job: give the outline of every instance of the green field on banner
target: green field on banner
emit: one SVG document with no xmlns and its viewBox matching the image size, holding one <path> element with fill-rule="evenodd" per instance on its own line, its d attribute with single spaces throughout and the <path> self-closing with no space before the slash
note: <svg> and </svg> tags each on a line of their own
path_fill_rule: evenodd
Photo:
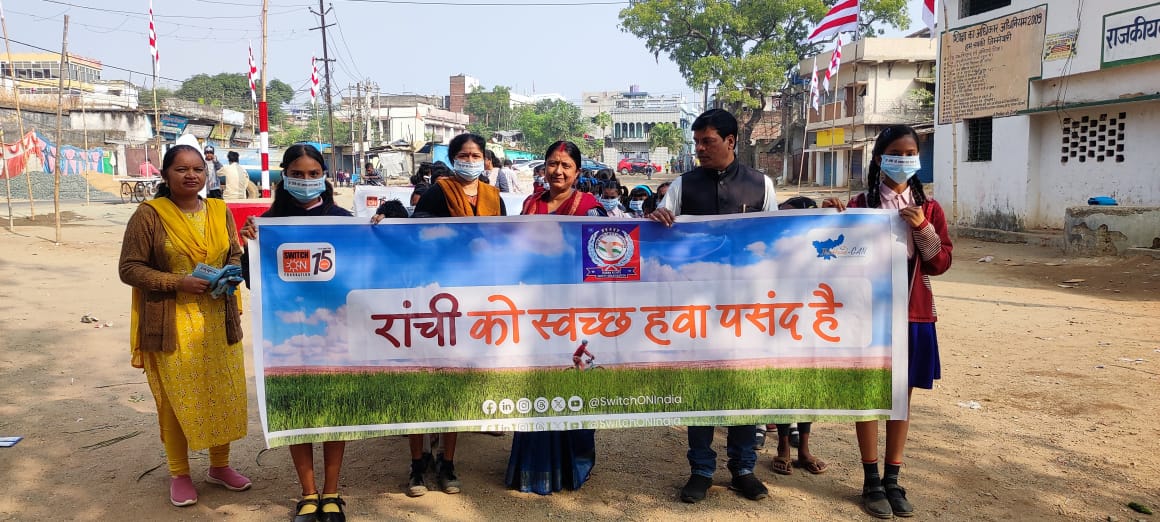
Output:
<svg viewBox="0 0 1160 522">
<path fill-rule="evenodd" d="M 457 371 L 293 374 L 266 377 L 267 412 L 270 432 L 308 428 L 470 420 L 503 420 L 514 418 L 660 413 L 704 411 L 710 404 L 713 411 L 804 408 L 826 410 L 864 410 L 889 409 L 891 371 L 884 369 L 846 369 L 826 368 L 684 369 L 678 368 L 612 369 L 579 372 L 559 369 L 541 369 L 510 371 Z M 547 397 L 583 397 L 583 410 L 486 416 L 480 406 L 487 400 Z M 617 405 L 615 397 L 673 397 L 669 403 L 632 402 Z M 591 407 L 591 398 L 609 398 L 615 404 Z"/>
</svg>

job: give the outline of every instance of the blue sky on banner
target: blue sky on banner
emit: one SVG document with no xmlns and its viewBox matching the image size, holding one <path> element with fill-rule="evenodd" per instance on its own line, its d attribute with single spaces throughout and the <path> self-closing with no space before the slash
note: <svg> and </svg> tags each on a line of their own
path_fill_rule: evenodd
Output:
<svg viewBox="0 0 1160 522">
<path fill-rule="evenodd" d="M 342 224 L 316 224 L 300 229 L 263 224 L 262 281 L 265 346 L 268 365 L 342 364 L 346 350 L 346 298 L 350 290 L 408 288 L 559 284 L 582 284 L 582 221 L 494 222 L 484 226 L 479 222 L 438 225 L 406 221 L 397 225 L 353 226 Z M 649 221 L 640 221 L 642 281 L 776 279 L 801 277 L 804 266 L 817 279 L 854 274 L 872 279 L 875 303 L 890 301 L 890 265 L 874 252 L 886 249 L 888 244 L 873 245 L 858 239 L 889 225 L 887 216 L 851 213 L 791 216 L 781 213 L 774 228 L 762 219 L 681 223 L 669 230 Z M 335 278 L 328 282 L 281 283 L 277 274 L 276 246 L 283 242 L 308 242 L 325 241 L 335 247 Z M 862 259 L 826 260 L 819 258 L 811 242 L 836 238 L 841 232 L 847 246 L 870 246 L 871 256 Z M 878 332 L 872 343 L 882 346 L 888 338 L 888 332 Z"/>
</svg>

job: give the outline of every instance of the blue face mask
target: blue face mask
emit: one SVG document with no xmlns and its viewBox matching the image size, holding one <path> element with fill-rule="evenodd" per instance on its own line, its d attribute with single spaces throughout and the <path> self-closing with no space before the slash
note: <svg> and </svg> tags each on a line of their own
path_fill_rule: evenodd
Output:
<svg viewBox="0 0 1160 522">
<path fill-rule="evenodd" d="M 633 212 L 638 213 L 643 213 L 643 206 L 644 200 L 633 200 L 629 202 L 629 207 Z"/>
<path fill-rule="evenodd" d="M 475 162 L 465 161 L 456 159 L 454 162 L 453 169 L 456 175 L 467 181 L 473 181 L 477 179 L 483 174 L 485 165 L 483 161 Z"/>
<path fill-rule="evenodd" d="M 898 156 L 882 155 L 880 162 L 880 168 L 889 178 L 897 184 L 901 184 L 905 183 L 921 169 L 921 161 L 919 156 Z"/>
<path fill-rule="evenodd" d="M 326 179 L 322 177 L 315 179 L 302 179 L 298 178 L 284 177 L 282 182 L 285 189 L 298 201 L 303 203 L 307 203 L 319 197 L 326 190 Z"/>
<path fill-rule="evenodd" d="M 619 200 L 616 198 L 608 198 L 600 200 L 606 211 L 610 212 L 619 207 Z"/>
</svg>

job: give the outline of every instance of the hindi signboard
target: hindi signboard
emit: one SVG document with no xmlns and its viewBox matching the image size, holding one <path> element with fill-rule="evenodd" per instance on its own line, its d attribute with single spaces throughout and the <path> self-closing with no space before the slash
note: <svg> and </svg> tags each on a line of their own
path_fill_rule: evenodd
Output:
<svg viewBox="0 0 1160 522">
<path fill-rule="evenodd" d="M 1027 52 L 1044 48 L 1047 7 L 1040 6 L 977 24 L 947 31 L 942 35 L 940 59 L 939 104 L 939 123 L 944 125 L 963 119 L 1010 115 L 1028 107 L 1028 81 L 1042 74 L 1042 56 L 1037 52 Z"/>
<path fill-rule="evenodd" d="M 1160 55 L 1160 3 L 1157 3 L 1105 15 L 1103 19 L 1103 38 L 1101 56 L 1101 64 L 1103 68 L 1157 59 Z"/>
<path fill-rule="evenodd" d="M 836 214 L 828 209 L 744 216 L 684 218 L 671 229 L 650 221 L 537 216 L 465 219 L 388 220 L 374 226 L 359 218 L 303 218 L 259 219 L 259 241 L 251 243 L 255 370 L 261 422 L 269 445 L 439 431 L 546 430 L 667 425 L 757 424 L 784 420 L 905 418 L 907 407 L 907 309 L 906 228 L 895 211 L 856 210 Z M 583 339 L 590 354 L 577 353 Z"/>
</svg>

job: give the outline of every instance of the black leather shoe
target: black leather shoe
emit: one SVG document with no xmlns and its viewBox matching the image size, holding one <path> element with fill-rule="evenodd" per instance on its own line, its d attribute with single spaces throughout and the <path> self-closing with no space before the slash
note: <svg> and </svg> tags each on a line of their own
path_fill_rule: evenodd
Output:
<svg viewBox="0 0 1160 522">
<path fill-rule="evenodd" d="M 871 516 L 881 519 L 890 519 L 894 516 L 891 504 L 887 499 L 885 489 L 880 485 L 868 487 L 864 486 L 861 499 L 861 504 L 864 511 Z"/>
<path fill-rule="evenodd" d="M 321 522 L 345 522 L 346 519 L 344 510 L 345 502 L 340 496 L 333 498 L 323 498 L 320 502 L 320 508 L 318 512 L 318 520 Z M 332 504 L 338 507 L 338 512 L 325 512 L 325 507 Z"/>
<path fill-rule="evenodd" d="M 884 483 L 885 493 L 894 516 L 905 518 L 913 517 L 913 507 L 907 499 L 905 489 L 896 483 Z"/>
<path fill-rule="evenodd" d="M 314 522 L 317 520 L 321 510 L 319 506 L 319 494 L 316 493 L 298 502 L 295 507 L 293 522 Z M 315 511 L 309 514 L 303 515 L 298 514 L 307 505 L 315 505 Z"/>
<path fill-rule="evenodd" d="M 712 479 L 704 476 L 692 474 L 685 485 L 680 491 L 680 500 L 687 503 L 696 503 L 702 500 L 706 497 L 708 489 L 712 486 Z"/>
</svg>

